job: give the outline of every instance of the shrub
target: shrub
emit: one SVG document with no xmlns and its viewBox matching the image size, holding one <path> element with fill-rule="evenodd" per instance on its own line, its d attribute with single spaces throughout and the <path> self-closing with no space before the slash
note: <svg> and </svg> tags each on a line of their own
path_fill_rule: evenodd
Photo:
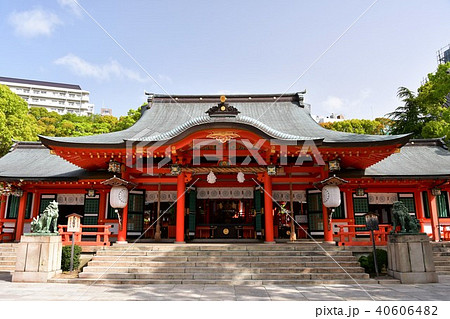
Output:
<svg viewBox="0 0 450 319">
<path fill-rule="evenodd" d="M 371 253 L 367 256 L 361 256 L 359 259 L 360 266 L 364 268 L 366 273 L 372 274 L 375 273 L 375 269 L 373 257 L 373 253 Z M 383 269 L 387 269 L 387 252 L 384 250 L 380 249 L 376 249 L 376 253 L 377 263 L 379 273 L 381 273 Z"/>
<path fill-rule="evenodd" d="M 61 265 L 61 269 L 64 271 L 70 271 L 71 250 L 71 245 L 67 246 L 63 246 L 62 251 Z M 74 249 L 73 270 L 77 270 L 80 264 L 80 255 L 82 250 L 80 246 L 76 245 L 75 244 Z"/>
</svg>

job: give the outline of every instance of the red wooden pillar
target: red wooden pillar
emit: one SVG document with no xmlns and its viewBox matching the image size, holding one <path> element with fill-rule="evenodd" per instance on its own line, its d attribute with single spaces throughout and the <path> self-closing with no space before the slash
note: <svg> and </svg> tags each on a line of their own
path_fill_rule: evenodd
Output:
<svg viewBox="0 0 450 319">
<path fill-rule="evenodd" d="M 35 192 L 33 198 L 33 207 L 32 211 L 31 218 L 37 217 L 39 215 L 40 201 L 41 193 L 39 192 Z"/>
<path fill-rule="evenodd" d="M 100 190 L 99 193 L 100 198 L 99 199 L 99 217 L 98 221 L 100 225 L 103 225 L 106 218 L 106 210 L 107 204 L 106 200 L 107 196 L 106 192 L 104 190 Z"/>
<path fill-rule="evenodd" d="M 6 199 L 7 199 L 5 195 L 2 195 L 0 198 L 1 203 L 0 204 L 0 221 L 6 217 Z"/>
<path fill-rule="evenodd" d="M 121 226 L 121 228 L 119 225 L 119 230 L 117 239 L 117 243 L 126 244 L 127 242 L 127 225 L 128 209 L 128 205 L 122 209 Z M 129 174 L 124 172 L 123 174 L 122 172 L 122 177 L 124 180 L 128 180 L 129 176 Z"/>
<path fill-rule="evenodd" d="M 424 217 L 424 212 L 422 204 L 421 196 L 421 192 L 419 191 L 415 191 L 414 194 L 415 204 L 416 210 L 416 214 L 417 218 L 420 222 L 420 232 L 424 233 L 424 225 L 423 220 L 425 216 Z"/>
<path fill-rule="evenodd" d="M 20 199 L 19 203 L 17 220 L 16 222 L 15 239 L 16 241 L 20 241 L 20 239 L 23 233 L 23 229 L 25 216 L 26 207 L 27 199 L 27 192 L 24 192 Z"/>
<path fill-rule="evenodd" d="M 177 180 L 177 199 L 176 222 L 176 238 L 175 243 L 184 243 L 184 228 L 185 230 L 184 224 L 185 202 L 185 173 L 183 172 L 178 175 Z"/>
<path fill-rule="evenodd" d="M 438 212 L 437 201 L 436 196 L 432 195 L 430 190 L 428 190 L 427 193 L 429 200 L 430 215 L 431 225 L 432 231 L 433 241 L 438 242 L 440 238 L 440 234 L 438 218 Z"/>
<path fill-rule="evenodd" d="M 272 189 L 272 183 L 271 176 L 266 173 L 264 176 L 264 204 L 265 226 L 265 243 L 274 243 L 273 224 L 273 212 Z"/>
<path fill-rule="evenodd" d="M 355 219 L 353 205 L 353 199 L 352 192 L 349 188 L 348 190 L 344 191 L 345 195 L 346 204 L 347 218 L 350 219 L 349 225 L 350 224 L 355 224 Z"/>
</svg>

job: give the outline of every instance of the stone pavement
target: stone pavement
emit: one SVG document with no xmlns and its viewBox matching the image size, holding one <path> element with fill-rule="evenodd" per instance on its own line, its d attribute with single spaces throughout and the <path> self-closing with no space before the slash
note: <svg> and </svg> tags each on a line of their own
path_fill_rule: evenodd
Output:
<svg viewBox="0 0 450 319">
<path fill-rule="evenodd" d="M 336 301 L 371 300 L 368 294 L 376 301 L 450 301 L 450 276 L 440 276 L 440 283 L 432 284 L 402 285 L 398 284 L 368 285 L 363 285 L 361 289 L 358 285 L 330 285 L 308 286 L 230 286 L 208 285 L 94 285 L 50 283 L 46 284 L 30 283 L 12 283 L 10 273 L 0 273 L 0 301 L 23 301 L 34 300 L 57 301 L 125 301 L 129 300 L 160 301 L 217 301 L 221 300 L 232 301 Z"/>
</svg>

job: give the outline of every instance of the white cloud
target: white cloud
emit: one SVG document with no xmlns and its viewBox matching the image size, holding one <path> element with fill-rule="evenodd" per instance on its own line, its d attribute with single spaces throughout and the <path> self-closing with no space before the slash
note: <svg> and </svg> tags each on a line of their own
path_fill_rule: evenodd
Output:
<svg viewBox="0 0 450 319">
<path fill-rule="evenodd" d="M 124 78 L 141 82 L 146 82 L 148 79 L 140 76 L 138 72 L 132 70 L 121 66 L 118 62 L 114 60 L 110 60 L 109 62 L 102 65 L 97 65 L 89 62 L 73 54 L 69 54 L 65 56 L 57 59 L 53 62 L 58 65 L 66 66 L 69 70 L 78 75 L 88 77 L 95 78 L 99 80 L 109 80 L 115 77 L 118 78 Z"/>
<path fill-rule="evenodd" d="M 34 9 L 29 11 L 15 12 L 11 13 L 9 17 L 9 23 L 15 28 L 15 33 L 21 36 L 28 37 L 33 37 L 43 35 L 50 36 L 55 29 L 57 25 L 61 25 L 62 21 L 58 17 L 56 14 L 39 9 Z"/>
<path fill-rule="evenodd" d="M 343 114 L 347 117 L 352 117 L 352 115 L 357 114 L 362 109 L 367 107 L 366 103 L 368 98 L 371 96 L 372 91 L 366 88 L 360 91 L 356 99 L 351 100 L 334 96 L 328 96 L 326 100 L 321 103 L 323 108 L 327 114 L 327 116 L 332 113 L 339 114 Z"/>
<path fill-rule="evenodd" d="M 343 109 L 344 105 L 344 100 L 338 97 L 332 96 L 330 96 L 323 102 L 322 103 L 326 111 L 334 113 L 334 112 L 338 112 Z"/>
<path fill-rule="evenodd" d="M 76 15 L 80 17 L 82 14 L 82 10 L 78 4 L 78 2 L 73 0 L 58 0 L 58 2 L 60 6 L 69 10 Z"/>
</svg>

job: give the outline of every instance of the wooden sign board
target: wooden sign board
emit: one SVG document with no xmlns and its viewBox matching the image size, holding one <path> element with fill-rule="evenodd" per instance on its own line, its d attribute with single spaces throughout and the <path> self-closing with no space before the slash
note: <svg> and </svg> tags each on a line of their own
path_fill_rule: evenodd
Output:
<svg viewBox="0 0 450 319">
<path fill-rule="evenodd" d="M 80 216 L 76 214 L 73 214 L 68 216 L 67 232 L 81 232 L 81 220 Z"/>
</svg>

